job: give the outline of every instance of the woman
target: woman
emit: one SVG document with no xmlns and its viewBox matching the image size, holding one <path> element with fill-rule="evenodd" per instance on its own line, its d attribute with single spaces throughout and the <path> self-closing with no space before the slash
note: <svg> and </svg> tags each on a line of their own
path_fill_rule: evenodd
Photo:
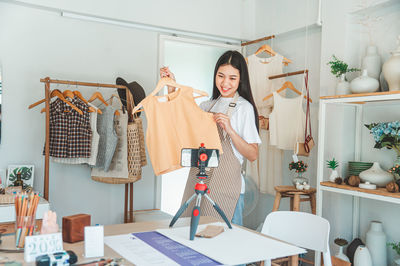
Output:
<svg viewBox="0 0 400 266">
<path fill-rule="evenodd" d="M 241 168 L 244 158 L 254 162 L 258 155 L 258 145 L 261 141 L 258 134 L 258 115 L 252 95 L 250 85 L 248 71 L 246 62 L 243 56 L 237 51 L 226 51 L 218 60 L 215 67 L 214 76 L 213 93 L 211 99 L 200 104 L 200 106 L 203 110 L 214 113 L 214 118 L 218 126 L 221 141 L 223 149 L 223 154 L 221 155 L 218 168 L 212 170 L 207 181 L 211 197 L 221 208 L 229 219 L 235 224 L 242 225 L 244 201 L 245 182 L 241 172 Z M 198 170 L 192 169 L 190 172 L 182 202 L 185 202 L 193 193 L 194 184 L 196 183 L 195 176 Z M 204 200 L 201 207 L 203 215 L 219 216 L 208 202 Z M 175 79 L 173 74 L 167 67 L 160 70 L 161 77 L 168 77 Z M 189 217 L 194 201 L 185 214 Z M 168 93 L 174 92 L 175 88 L 169 86 Z"/>
</svg>

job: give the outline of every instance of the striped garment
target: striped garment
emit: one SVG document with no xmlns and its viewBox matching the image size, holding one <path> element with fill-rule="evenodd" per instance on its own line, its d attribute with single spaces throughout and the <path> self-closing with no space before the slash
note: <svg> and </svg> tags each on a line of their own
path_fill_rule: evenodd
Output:
<svg viewBox="0 0 400 266">
<path fill-rule="evenodd" d="M 89 107 L 77 97 L 75 97 L 70 102 L 83 112 L 83 115 L 81 115 L 60 99 L 58 98 L 50 104 L 50 140 L 49 144 L 50 148 L 50 156 L 60 158 L 86 158 L 90 157 L 91 149 L 91 140 L 92 134 L 89 117 Z"/>
<path fill-rule="evenodd" d="M 207 175 L 209 176 L 205 182 L 210 190 L 209 197 L 222 209 L 229 221 L 231 221 L 241 192 L 241 164 L 233 152 L 229 134 L 224 138 L 223 130 L 218 124 L 218 130 L 220 137 L 223 150 L 223 154 L 220 156 L 219 165 L 217 168 L 212 168 L 208 171 L 206 171 Z M 199 168 L 191 168 L 186 185 L 182 201 L 182 205 L 187 200 L 195 193 L 194 189 L 195 185 L 199 180 L 196 178 L 196 174 L 199 172 Z M 223 221 L 221 217 L 206 198 L 202 196 L 200 216 L 211 216 Z M 196 201 L 196 199 L 194 199 L 183 214 L 182 217 L 189 217 Z"/>
</svg>

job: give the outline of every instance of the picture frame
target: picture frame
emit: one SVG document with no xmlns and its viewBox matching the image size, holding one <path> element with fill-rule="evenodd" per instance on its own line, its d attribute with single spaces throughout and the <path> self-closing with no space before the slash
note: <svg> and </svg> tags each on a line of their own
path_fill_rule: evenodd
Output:
<svg viewBox="0 0 400 266">
<path fill-rule="evenodd" d="M 8 187 L 13 186 L 14 182 L 17 178 L 17 173 L 21 171 L 21 179 L 23 182 L 23 188 L 24 190 L 30 187 L 33 187 L 34 175 L 34 165 L 9 165 L 8 168 L 7 172 L 6 187 Z"/>
</svg>

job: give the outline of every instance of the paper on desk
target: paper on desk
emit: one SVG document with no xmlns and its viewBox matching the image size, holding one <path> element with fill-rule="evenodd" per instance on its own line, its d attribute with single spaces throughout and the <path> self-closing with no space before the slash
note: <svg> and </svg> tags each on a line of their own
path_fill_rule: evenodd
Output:
<svg viewBox="0 0 400 266">
<path fill-rule="evenodd" d="M 304 249 L 270 238 L 264 236 L 232 225 L 234 229 L 229 229 L 226 224 L 220 223 L 212 223 L 213 225 L 224 226 L 225 232 L 213 238 L 195 238 L 193 241 L 189 240 L 189 234 L 190 226 L 167 229 L 159 229 L 156 231 L 171 239 L 207 256 L 212 259 L 226 265 L 235 265 L 261 261 L 299 254 L 307 252 Z M 200 225 L 197 231 L 203 230 L 208 224 Z"/>
<path fill-rule="evenodd" d="M 179 265 L 144 242 L 131 234 L 127 234 L 123 235 L 109 236 L 104 238 L 105 243 L 114 250 L 127 260 L 136 265 Z"/>
</svg>

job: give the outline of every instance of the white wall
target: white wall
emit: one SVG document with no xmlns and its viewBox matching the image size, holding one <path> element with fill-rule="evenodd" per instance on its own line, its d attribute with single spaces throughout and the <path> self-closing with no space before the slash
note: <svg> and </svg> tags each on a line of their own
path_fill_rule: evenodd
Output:
<svg viewBox="0 0 400 266">
<path fill-rule="evenodd" d="M 238 0 L 233 4 L 229 1 L 223 1 L 198 4 L 186 1 L 167 2 L 166 1 L 124 1 L 117 5 L 108 1 L 56 1 L 0 1 L 0 61 L 3 72 L 3 128 L 0 150 L 0 169 L 5 169 L 10 164 L 35 164 L 35 173 L 34 190 L 43 191 L 44 158 L 42 154 L 45 134 L 45 115 L 40 113 L 41 106 L 28 110 L 28 105 L 44 97 L 44 85 L 38 80 L 47 76 L 52 78 L 93 82 L 113 83 L 119 75 L 129 81 L 137 80 L 149 94 L 155 86 L 158 73 L 158 33 L 98 23 L 83 21 L 62 17 L 55 9 L 65 9 L 110 17 L 115 17 L 157 25 L 161 25 L 212 34 L 241 38 L 241 32 L 244 27 L 241 20 L 243 5 L 250 12 L 252 7 L 245 1 Z M 59 219 L 63 216 L 79 213 L 91 213 L 93 223 L 109 224 L 122 222 L 123 216 L 124 186 L 99 183 L 90 180 L 90 168 L 83 166 L 74 166 L 50 163 L 50 199 L 52 207 L 57 211 Z M 144 168 L 142 180 L 134 184 L 134 209 L 146 209 L 154 207 L 155 177 L 150 164 Z M 96 88 L 79 88 L 85 96 L 90 96 Z M 32 8 L 31 4 L 40 4 L 48 9 Z M 168 9 L 168 17 L 163 13 Z"/>
<path fill-rule="evenodd" d="M 213 35 L 247 39 L 246 38 L 250 37 L 253 20 L 252 16 L 254 11 L 253 0 L 221 0 L 217 1 L 209 0 L 197 1 L 175 0 L 166 1 L 160 0 L 152 0 L 148 1 L 134 0 L 105 1 L 91 0 L 82 1 L 78 0 L 61 0 L 57 1 L 47 0 L 10 0 L 9 2 L 39 7 L 44 7 L 53 10 L 67 11 L 120 20 L 170 28 Z"/>
</svg>

